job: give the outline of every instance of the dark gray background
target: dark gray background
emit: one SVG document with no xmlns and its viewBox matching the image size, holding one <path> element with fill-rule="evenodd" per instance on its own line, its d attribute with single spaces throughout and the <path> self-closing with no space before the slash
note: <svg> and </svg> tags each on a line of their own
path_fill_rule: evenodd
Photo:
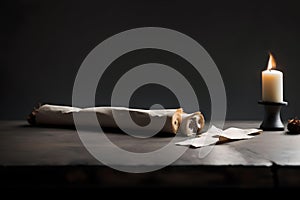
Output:
<svg viewBox="0 0 300 200">
<path fill-rule="evenodd" d="M 300 17 L 299 6 L 291 1 L 176 1 L 172 0 L 150 1 L 83 1 L 65 1 L 13 0 L 1 2 L 1 48 L 0 87 L 1 95 L 0 102 L 1 108 L 0 119 L 25 119 L 27 115 L 38 102 L 70 105 L 72 100 L 72 88 L 76 73 L 85 57 L 96 45 L 112 35 L 128 29 L 147 26 L 153 26 L 170 28 L 184 33 L 198 41 L 209 53 L 217 65 L 222 75 L 226 89 L 228 106 L 227 119 L 262 119 L 263 107 L 256 102 L 261 99 L 261 71 L 265 69 L 269 51 L 273 52 L 278 64 L 278 68 L 284 72 L 284 98 L 290 104 L 282 110 L 283 120 L 300 115 L 300 97 L 298 84 L 300 68 L 298 54 L 300 50 Z M 186 61 L 170 53 L 151 49 L 132 52 L 121 57 L 112 64 L 102 79 L 105 88 L 99 87 L 96 99 L 97 105 L 108 105 L 112 88 L 117 79 L 125 72 L 136 65 L 148 62 L 160 62 L 172 66 L 188 77 L 198 95 L 201 110 L 209 119 L 210 113 L 210 101 L 206 86 L 201 77 L 195 73 Z M 154 103 L 161 103 L 166 107 L 176 107 L 178 103 L 173 94 L 165 88 L 157 85 L 146 85 L 138 90 L 132 97 L 131 106 L 145 108 Z"/>
</svg>

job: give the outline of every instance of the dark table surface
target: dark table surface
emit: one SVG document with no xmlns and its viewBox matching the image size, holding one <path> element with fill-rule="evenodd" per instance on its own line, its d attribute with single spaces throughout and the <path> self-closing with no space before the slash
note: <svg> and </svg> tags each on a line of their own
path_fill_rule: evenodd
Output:
<svg viewBox="0 0 300 200">
<path fill-rule="evenodd" d="M 285 131 L 265 131 L 251 139 L 235 141 L 202 148 L 189 148 L 177 161 L 166 167 L 152 172 L 135 174 L 122 172 L 115 170 L 102 164 L 89 153 L 82 144 L 76 131 L 72 129 L 33 127 L 29 126 L 26 121 L 0 121 L 0 186 L 11 187 L 98 187 L 174 187 L 195 186 L 204 188 L 211 187 L 256 188 L 287 188 L 300 186 L 300 135 L 289 134 Z M 171 137 L 153 137 L 145 139 L 139 139 L 120 133 L 106 133 L 107 137 L 118 146 L 126 150 L 134 152 L 149 152 L 162 147 L 170 141 Z M 224 128 L 232 126 L 242 128 L 259 128 L 260 121 L 231 121 L 226 123 Z M 202 156 L 205 148 L 209 148 L 209 152 L 206 156 Z M 139 167 L 138 163 L 130 162 L 132 166 Z M 176 148 L 185 148 L 179 146 Z"/>
</svg>

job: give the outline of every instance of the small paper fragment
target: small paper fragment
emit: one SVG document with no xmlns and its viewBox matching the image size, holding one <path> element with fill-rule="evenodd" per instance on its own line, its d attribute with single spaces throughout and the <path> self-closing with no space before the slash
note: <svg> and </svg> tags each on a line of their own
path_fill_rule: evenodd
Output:
<svg viewBox="0 0 300 200">
<path fill-rule="evenodd" d="M 176 143 L 176 145 L 186 146 L 190 146 L 198 148 L 210 145 L 215 144 L 220 141 L 221 142 L 232 140 L 236 140 L 249 139 L 256 137 L 252 134 L 258 134 L 262 132 L 262 130 L 258 129 L 242 129 L 233 127 L 227 128 L 229 129 L 222 130 L 214 126 L 213 126 L 206 132 L 205 132 L 198 137 L 190 139 Z"/>
<path fill-rule="evenodd" d="M 191 139 L 187 139 L 187 140 L 176 143 L 176 145 L 185 146 L 192 146 L 197 148 L 206 146 L 214 144 L 219 141 L 219 136 L 222 132 L 222 130 L 213 126 L 208 130 L 209 131 L 203 133 L 199 136 Z"/>
<path fill-rule="evenodd" d="M 232 127 L 223 131 L 221 135 L 220 136 L 230 139 L 234 140 L 245 139 L 249 139 L 255 137 L 254 135 L 250 135 L 256 133 L 263 131 L 259 129 L 243 129 Z"/>
</svg>

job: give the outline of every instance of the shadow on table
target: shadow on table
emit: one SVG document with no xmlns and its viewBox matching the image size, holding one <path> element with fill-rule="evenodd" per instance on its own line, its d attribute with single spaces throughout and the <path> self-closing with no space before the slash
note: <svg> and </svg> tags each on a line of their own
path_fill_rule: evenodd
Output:
<svg viewBox="0 0 300 200">
<path fill-rule="evenodd" d="M 72 130 L 76 131 L 77 130 L 75 126 L 57 125 L 35 125 L 23 124 L 25 125 L 21 125 L 18 127 L 25 128 L 33 128 L 31 129 L 40 128 L 58 129 L 61 130 Z M 104 133 L 113 134 L 123 134 L 121 135 L 128 134 L 119 128 L 101 127 Z M 160 137 L 164 138 L 169 137 L 174 137 L 175 135 L 175 134 L 167 132 L 159 132 L 156 134 L 152 136 L 156 137 Z M 81 127 L 83 131 L 98 132 L 99 132 L 99 127 L 83 126 L 85 127 Z M 140 132 L 136 134 L 135 135 L 143 137 L 143 136 L 147 136 L 153 134 L 153 132 L 147 131 L 143 132 Z M 131 131 L 134 132 L 134 130 Z"/>
</svg>

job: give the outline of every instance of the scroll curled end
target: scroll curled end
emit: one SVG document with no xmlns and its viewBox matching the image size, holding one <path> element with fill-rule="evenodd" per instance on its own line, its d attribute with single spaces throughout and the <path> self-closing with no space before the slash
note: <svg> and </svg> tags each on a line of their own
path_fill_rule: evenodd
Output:
<svg viewBox="0 0 300 200">
<path fill-rule="evenodd" d="M 182 108 L 178 108 L 174 114 L 173 114 L 172 118 L 171 122 L 172 120 L 172 131 L 175 135 L 177 133 L 180 126 L 182 122 L 182 116 L 183 110 Z"/>
<path fill-rule="evenodd" d="M 39 108 L 43 105 L 40 103 L 39 102 L 38 106 L 33 108 L 32 112 L 28 115 L 26 119 L 27 119 L 27 120 L 30 125 L 36 125 L 36 116 L 38 112 Z"/>
<path fill-rule="evenodd" d="M 194 136 L 200 134 L 205 124 L 205 119 L 202 113 L 198 111 L 199 112 L 189 113 L 191 114 L 185 113 L 183 113 L 182 116 L 182 122 L 180 127 L 180 131 L 183 135 L 188 136 Z"/>
<path fill-rule="evenodd" d="M 200 124 L 200 128 L 199 126 L 197 131 L 199 134 L 204 127 L 205 125 L 205 119 L 203 114 L 199 111 L 194 114 L 200 115 L 199 116 L 199 118 L 198 123 Z"/>
</svg>

